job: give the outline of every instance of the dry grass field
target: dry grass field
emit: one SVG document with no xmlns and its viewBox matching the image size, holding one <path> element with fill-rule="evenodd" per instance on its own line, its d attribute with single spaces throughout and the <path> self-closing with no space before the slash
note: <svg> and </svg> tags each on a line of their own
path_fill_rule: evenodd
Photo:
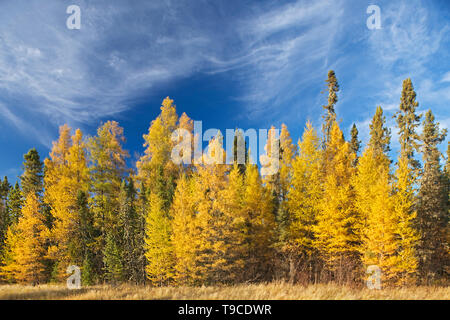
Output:
<svg viewBox="0 0 450 320">
<path fill-rule="evenodd" d="M 334 285 L 312 285 L 308 286 L 292 285 L 284 283 L 269 283 L 265 284 L 242 285 L 218 287 L 163 287 L 157 288 L 127 285 L 113 286 L 98 286 L 88 287 L 77 290 L 69 290 L 63 285 L 24 286 L 20 285 L 0 285 L 0 299 L 18 299 L 22 300 L 31 299 L 100 300 L 147 300 L 151 299 L 178 300 L 188 299 L 225 300 L 266 300 L 270 299 L 279 300 L 366 300 L 374 299 L 383 300 L 450 300 L 450 287 L 416 287 L 378 290 L 358 289 Z"/>
</svg>

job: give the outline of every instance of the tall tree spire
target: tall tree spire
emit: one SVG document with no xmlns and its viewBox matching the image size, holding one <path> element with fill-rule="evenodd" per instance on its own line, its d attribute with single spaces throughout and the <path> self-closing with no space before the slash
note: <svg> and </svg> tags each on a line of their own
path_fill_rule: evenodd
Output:
<svg viewBox="0 0 450 320">
<path fill-rule="evenodd" d="M 24 171 L 21 177 L 20 176 L 23 193 L 25 198 L 31 193 L 33 193 L 38 196 L 42 194 L 43 188 L 43 164 L 40 159 L 40 157 L 36 149 L 32 147 L 28 153 L 24 155 L 24 164 L 23 162 Z"/>
<path fill-rule="evenodd" d="M 370 124 L 370 138 L 369 145 L 373 150 L 375 154 L 379 154 L 383 153 L 387 156 L 390 151 L 391 130 L 386 126 L 386 118 L 383 113 L 383 110 L 381 106 L 377 106 L 376 112 L 375 113 Z"/>
<path fill-rule="evenodd" d="M 330 70 L 328 73 L 328 77 L 326 81 L 327 85 L 328 95 L 328 104 L 323 106 L 327 113 L 323 116 L 324 122 L 323 127 L 324 147 L 330 139 L 331 131 L 333 124 L 336 120 L 335 106 L 338 101 L 337 93 L 339 90 L 339 85 L 334 71 Z"/>
<path fill-rule="evenodd" d="M 358 137 L 359 132 L 356 126 L 356 124 L 353 124 L 351 131 L 350 148 L 355 155 L 354 166 L 355 164 L 355 167 L 358 162 L 358 154 L 361 148 L 361 142 Z"/>
<path fill-rule="evenodd" d="M 398 112 L 393 116 L 396 118 L 400 136 L 399 140 L 401 148 L 401 155 L 407 158 L 409 164 L 413 170 L 417 170 L 420 166 L 420 164 L 414 157 L 414 152 L 419 149 L 418 141 L 419 137 L 416 131 L 417 128 L 420 124 L 421 115 L 417 115 L 416 112 L 419 104 L 416 100 L 416 94 L 411 79 L 409 78 L 403 81 L 403 87 L 401 97 L 401 101 Z"/>
</svg>

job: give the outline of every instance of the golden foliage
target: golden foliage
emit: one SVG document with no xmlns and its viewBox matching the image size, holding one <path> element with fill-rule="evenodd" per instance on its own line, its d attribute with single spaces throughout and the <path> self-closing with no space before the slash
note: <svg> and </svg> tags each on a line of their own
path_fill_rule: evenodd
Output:
<svg viewBox="0 0 450 320">
<path fill-rule="evenodd" d="M 27 197 L 25 205 L 22 209 L 22 214 L 16 226 L 9 228 L 8 233 L 6 246 L 8 251 L 7 256 L 7 264 L 2 267 L 2 272 L 8 278 L 12 278 L 19 282 L 31 283 L 36 284 L 43 280 L 43 273 L 45 268 L 44 259 L 46 252 L 44 248 L 45 236 L 47 230 L 43 222 L 43 218 L 40 209 L 40 204 L 38 198 L 32 192 Z"/>
</svg>

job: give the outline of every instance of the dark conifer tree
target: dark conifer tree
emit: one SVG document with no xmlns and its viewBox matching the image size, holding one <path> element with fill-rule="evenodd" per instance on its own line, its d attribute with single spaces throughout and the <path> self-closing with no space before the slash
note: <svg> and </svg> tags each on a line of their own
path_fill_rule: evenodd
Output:
<svg viewBox="0 0 450 320">
<path fill-rule="evenodd" d="M 419 181 L 420 187 L 418 197 L 418 228 L 421 235 L 421 239 L 419 249 L 419 266 L 420 278 L 424 284 L 431 284 L 436 280 L 443 277 L 443 273 L 448 262 L 448 256 L 446 240 L 446 229 L 448 221 L 447 206 L 448 199 L 444 173 L 442 170 L 440 161 L 441 155 L 438 149 L 438 145 L 445 140 L 446 130 L 440 130 L 439 123 L 435 123 L 435 118 L 430 109 L 426 114 L 423 124 L 423 131 L 420 137 L 420 150 L 422 155 L 423 169 Z"/>
<path fill-rule="evenodd" d="M 82 191 L 79 191 L 77 197 L 76 208 L 79 220 L 79 225 L 77 233 L 80 251 L 78 255 L 79 259 L 82 264 L 82 283 L 85 285 L 93 285 L 99 272 L 98 270 L 95 270 L 95 266 L 100 264 L 94 261 L 97 256 L 94 251 L 95 240 L 99 235 L 99 231 L 94 228 L 94 216 L 88 205 L 88 197 L 86 193 Z"/>
<path fill-rule="evenodd" d="M 379 154 L 383 153 L 387 156 L 390 151 L 391 131 L 386 125 L 386 118 L 383 113 L 383 109 L 379 105 L 376 110 L 375 114 L 370 125 L 370 137 L 369 146 L 373 149 L 375 154 Z"/>
<path fill-rule="evenodd" d="M 43 190 L 43 164 L 40 159 L 40 157 L 36 149 L 32 147 L 28 153 L 24 155 L 24 160 L 23 167 L 24 171 L 20 178 L 24 198 L 26 198 L 30 192 L 34 192 L 39 198 L 42 194 Z"/>
<path fill-rule="evenodd" d="M 140 250 L 139 246 L 143 247 L 143 243 L 140 243 L 139 238 L 139 230 L 140 222 L 136 207 L 136 197 L 137 195 L 133 180 L 131 178 L 128 183 L 124 180 L 121 186 L 121 190 L 119 196 L 119 224 L 120 234 L 122 238 L 121 241 L 121 245 L 123 253 L 124 265 L 124 276 L 127 281 L 133 281 L 138 283 L 140 278 L 139 273 L 140 272 L 139 263 Z"/>
<path fill-rule="evenodd" d="M 403 87 L 401 97 L 400 110 L 393 116 L 396 118 L 400 137 L 401 155 L 407 157 L 410 168 L 414 170 L 416 174 L 420 166 L 420 162 L 414 158 L 415 152 L 419 147 L 418 140 L 419 142 L 419 137 L 416 131 L 420 123 L 421 115 L 417 115 L 416 112 L 419 104 L 416 100 L 416 94 L 411 79 L 409 78 L 403 81 Z"/>
<path fill-rule="evenodd" d="M 18 220 L 21 215 L 21 211 L 23 203 L 23 197 L 21 189 L 18 182 L 13 186 L 15 187 L 10 188 L 7 199 L 7 207 L 9 219 L 10 224 L 15 224 Z"/>
<path fill-rule="evenodd" d="M 339 85 L 334 71 L 330 70 L 328 73 L 328 77 L 326 81 L 327 85 L 328 97 L 328 104 L 323 106 L 326 111 L 325 115 L 323 116 L 324 122 L 322 130 L 323 131 L 324 147 L 330 139 L 331 131 L 333 124 L 336 120 L 335 106 L 338 101 L 337 93 L 339 90 Z"/>
<path fill-rule="evenodd" d="M 356 156 L 353 164 L 356 166 L 358 162 L 359 152 L 361 148 L 361 142 L 358 138 L 359 131 L 358 130 L 356 126 L 356 124 L 353 124 L 351 131 L 351 135 L 350 146 L 351 149 Z"/>
<path fill-rule="evenodd" d="M 7 200 L 9 192 L 11 187 L 8 180 L 6 176 L 2 182 L 0 179 L 0 257 L 2 250 L 6 237 L 7 229 L 11 223 L 11 219 L 9 215 L 7 204 Z"/>
</svg>

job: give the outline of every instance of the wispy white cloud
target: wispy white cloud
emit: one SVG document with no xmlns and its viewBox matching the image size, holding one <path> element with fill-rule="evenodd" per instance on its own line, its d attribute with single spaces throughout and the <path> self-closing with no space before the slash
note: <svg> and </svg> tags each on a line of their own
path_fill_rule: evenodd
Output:
<svg viewBox="0 0 450 320">
<path fill-rule="evenodd" d="M 430 104 L 440 96 L 446 98 L 448 73 L 438 80 L 428 75 L 428 64 L 441 49 L 442 42 L 449 38 L 449 23 L 442 28 L 433 26 L 427 3 L 419 1 L 385 2 L 381 5 L 383 22 L 383 29 L 368 32 L 365 28 L 365 10 L 359 1 L 292 1 L 285 3 L 266 1 L 247 6 L 242 10 L 230 10 L 225 2 L 212 3 L 187 1 L 163 1 L 131 2 L 100 0 L 93 2 L 81 0 L 75 1 L 82 9 L 82 30 L 68 30 L 65 25 L 65 4 L 60 1 L 19 0 L 0 3 L 0 119 L 5 119 L 25 133 L 31 126 L 44 143 L 51 134 L 46 132 L 46 127 L 67 122 L 72 125 L 87 123 L 125 111 L 155 88 L 198 73 L 230 75 L 240 88 L 228 94 L 244 106 L 247 120 L 265 118 L 275 121 L 300 120 L 300 113 L 319 123 L 323 96 L 319 95 L 327 70 L 338 66 L 351 79 L 349 68 L 355 76 L 355 84 L 349 80 L 340 97 L 338 108 L 342 116 L 349 111 L 340 106 L 349 107 L 354 94 L 348 86 L 352 83 L 359 91 L 361 84 L 377 82 L 373 87 L 380 93 L 368 92 L 374 102 L 373 109 L 381 103 L 389 118 L 398 104 L 402 80 L 407 76 L 421 79 L 416 83 L 420 101 Z M 369 71 L 359 78 L 355 58 L 370 56 L 377 67 L 361 66 Z M 364 109 L 359 120 L 362 134 L 368 119 Z M 440 88 L 430 85 L 431 81 L 442 81 Z"/>
<path fill-rule="evenodd" d="M 443 77 L 442 78 L 441 82 L 450 82 L 450 71 L 446 73 L 445 73 Z"/>
<path fill-rule="evenodd" d="M 244 93 L 237 98 L 254 106 L 250 109 L 257 117 L 259 112 L 272 111 L 299 93 L 302 87 L 313 79 L 323 78 L 328 66 L 327 61 L 337 35 L 343 24 L 344 12 L 344 7 L 340 1 L 320 1 L 315 3 L 305 2 L 297 2 L 293 4 L 285 5 L 237 24 L 238 33 L 245 45 L 238 59 L 229 61 L 240 71 L 241 81 L 244 85 Z"/>
<path fill-rule="evenodd" d="M 17 108 L 36 117 L 43 114 L 53 124 L 64 122 L 83 123 L 124 111 L 129 108 L 133 101 L 155 86 L 182 77 L 187 77 L 196 72 L 219 73 L 233 71 L 243 90 L 232 95 L 246 105 L 251 117 L 274 108 L 298 94 L 299 88 L 313 77 L 324 76 L 316 68 L 326 68 L 326 61 L 342 19 L 343 7 L 337 1 L 323 1 L 312 3 L 304 1 L 279 6 L 267 5 L 264 11 L 255 9 L 254 13 L 235 17 L 222 17 L 219 28 L 205 28 L 197 11 L 199 6 L 170 2 L 139 4 L 125 4 L 118 1 L 99 1 L 93 4 L 81 0 L 82 16 L 82 30 L 67 30 L 65 26 L 65 8 L 62 3 L 35 1 L 18 1 L 5 5 L 0 16 L 3 26 L 0 30 L 0 90 L 26 104 L 19 107 L 12 105 L 12 101 L 3 101 L 11 116 L 17 113 Z"/>
<path fill-rule="evenodd" d="M 202 62 L 201 52 L 206 50 L 211 42 L 198 27 L 188 25 L 189 21 L 183 20 L 176 25 L 173 20 L 181 16 L 181 12 L 169 3 L 161 3 L 156 7 L 154 3 L 128 4 L 117 1 L 101 1 L 91 4 L 86 1 L 78 1 L 82 9 L 82 30 L 68 30 L 65 25 L 65 7 L 63 3 L 35 1 L 17 1 L 1 4 L 0 17 L 0 99 L 2 103 L 2 116 L 23 132 L 33 126 L 35 130 L 45 131 L 46 127 L 66 122 L 80 124 L 119 113 L 129 108 L 134 101 L 156 85 L 192 74 Z M 38 126 L 34 120 L 43 118 L 48 122 Z M 169 8 L 175 11 L 171 17 Z"/>
</svg>

